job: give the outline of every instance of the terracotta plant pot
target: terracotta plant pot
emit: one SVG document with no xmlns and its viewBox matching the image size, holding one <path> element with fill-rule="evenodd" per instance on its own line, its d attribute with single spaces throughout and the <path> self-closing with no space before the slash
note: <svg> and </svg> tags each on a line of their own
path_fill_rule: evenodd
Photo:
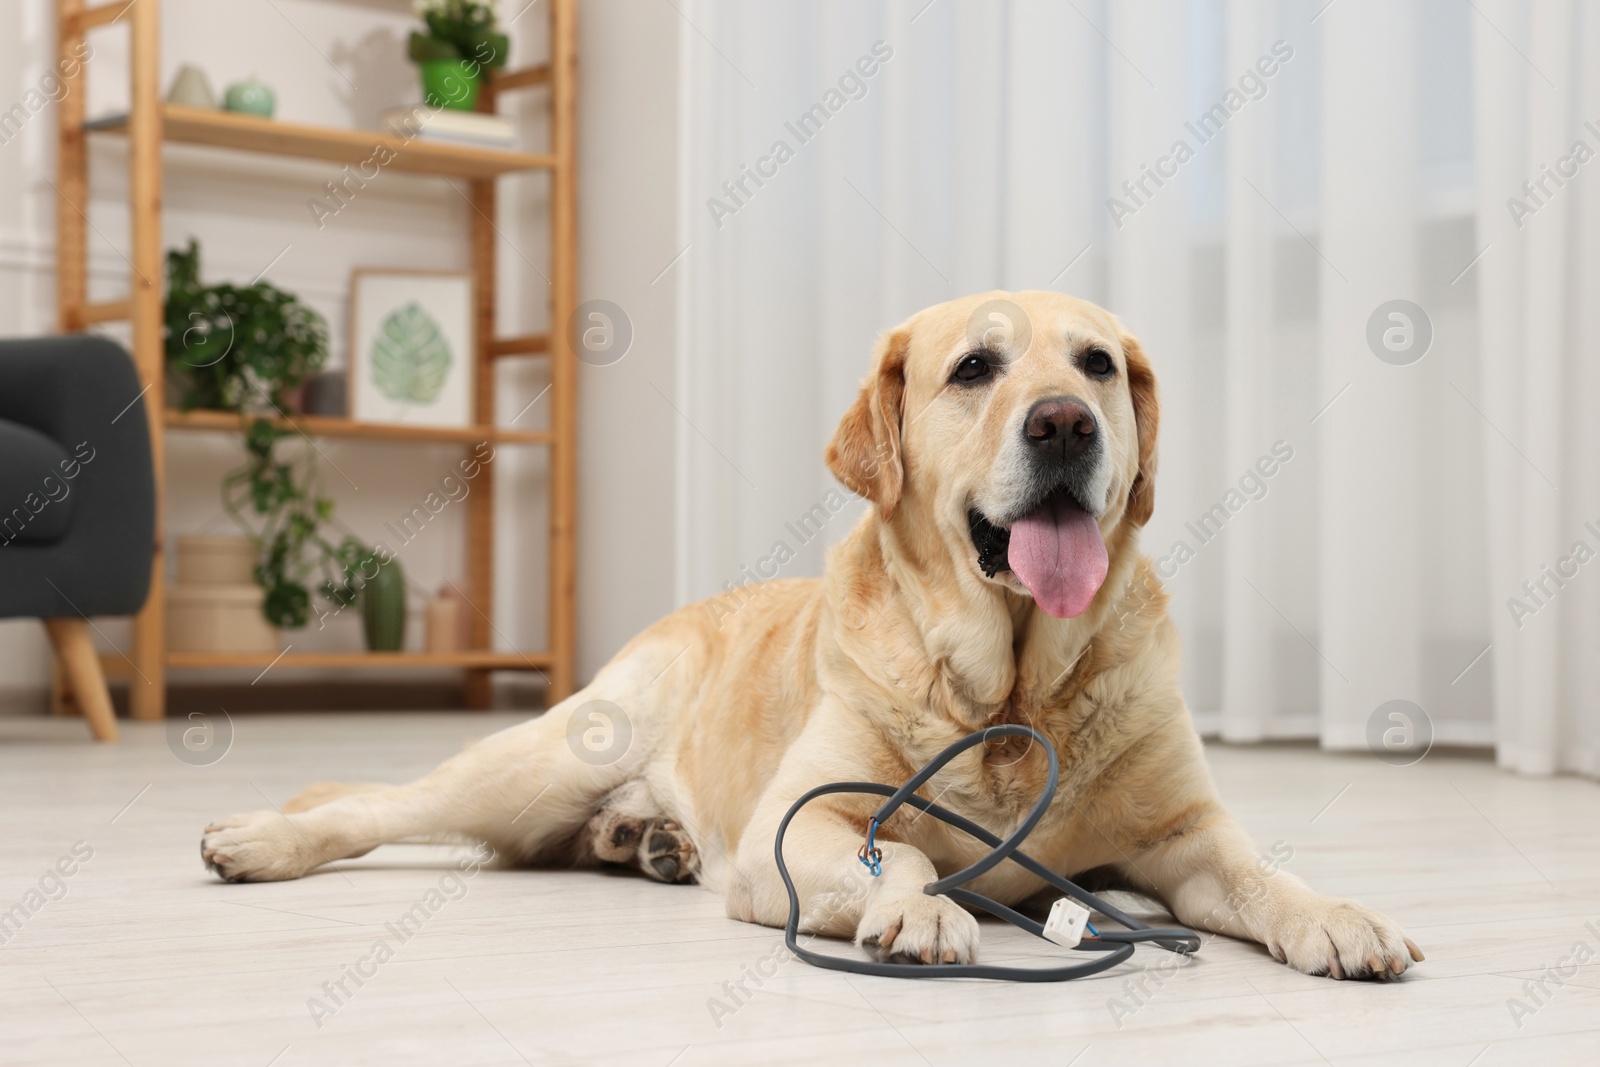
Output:
<svg viewBox="0 0 1600 1067">
<path fill-rule="evenodd" d="M 442 595 L 426 604 L 425 648 L 428 652 L 449 653 L 463 650 L 465 646 L 461 639 L 462 622 L 461 603 L 457 598 Z"/>
</svg>

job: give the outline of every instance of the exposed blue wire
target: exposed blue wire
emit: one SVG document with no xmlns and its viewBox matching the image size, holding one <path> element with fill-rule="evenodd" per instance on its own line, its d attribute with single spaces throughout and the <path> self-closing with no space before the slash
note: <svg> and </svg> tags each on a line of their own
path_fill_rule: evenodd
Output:
<svg viewBox="0 0 1600 1067">
<path fill-rule="evenodd" d="M 875 833 L 879 822 L 874 818 L 869 821 L 865 848 L 859 857 L 861 862 L 866 866 L 873 877 L 881 876 L 881 853 L 875 846 Z"/>
</svg>

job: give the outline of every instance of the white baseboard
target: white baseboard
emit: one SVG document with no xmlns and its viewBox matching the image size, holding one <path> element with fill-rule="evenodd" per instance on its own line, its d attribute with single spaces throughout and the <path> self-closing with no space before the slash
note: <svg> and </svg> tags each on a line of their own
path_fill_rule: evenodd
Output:
<svg viewBox="0 0 1600 1067">
<path fill-rule="evenodd" d="M 1324 736 L 1320 717 L 1314 714 L 1281 715 L 1267 722 L 1259 741 L 1304 740 L 1318 740 L 1324 749 L 1332 751 L 1358 751 L 1367 747 L 1364 734 L 1359 736 L 1348 729 L 1339 729 Z M 1495 743 L 1493 724 L 1479 722 L 1447 722 L 1435 723 L 1434 745 L 1492 748 Z M 1205 739 L 1221 738 L 1221 710 L 1193 711 L 1192 716 L 1197 732 Z M 1584 756 L 1592 761 L 1595 753 L 1585 750 Z"/>
<path fill-rule="evenodd" d="M 1265 724 L 1262 737 L 1258 740 L 1267 741 L 1296 740 L 1316 740 L 1319 736 L 1319 722 L 1314 714 L 1293 714 L 1276 717 Z M 1216 739 L 1221 737 L 1221 710 L 1216 710 L 1192 711 L 1192 719 L 1199 734 L 1204 738 Z"/>
</svg>

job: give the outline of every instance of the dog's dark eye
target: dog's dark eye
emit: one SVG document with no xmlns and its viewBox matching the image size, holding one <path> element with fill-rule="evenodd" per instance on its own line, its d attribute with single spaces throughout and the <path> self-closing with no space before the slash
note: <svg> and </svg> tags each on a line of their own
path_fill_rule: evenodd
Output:
<svg viewBox="0 0 1600 1067">
<path fill-rule="evenodd" d="M 970 384 L 980 381 L 990 376 L 993 368 L 989 361 L 982 355 L 969 355 L 961 360 L 955 367 L 951 381 Z"/>
<path fill-rule="evenodd" d="M 1095 349 L 1086 354 L 1084 366 L 1086 371 L 1092 377 L 1103 379 L 1111 377 L 1115 369 L 1112 359 L 1108 353 L 1099 349 Z"/>
</svg>

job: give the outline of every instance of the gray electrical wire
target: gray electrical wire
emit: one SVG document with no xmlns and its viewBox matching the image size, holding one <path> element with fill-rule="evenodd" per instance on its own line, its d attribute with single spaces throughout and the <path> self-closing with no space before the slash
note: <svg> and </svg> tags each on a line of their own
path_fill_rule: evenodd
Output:
<svg viewBox="0 0 1600 1067">
<path fill-rule="evenodd" d="M 1026 982 L 1053 982 L 1083 977 L 1104 971 L 1132 957 L 1136 942 L 1150 942 L 1175 953 L 1192 954 L 1200 948 L 1199 936 L 1184 928 L 1152 928 L 1103 901 L 1019 850 L 1019 846 L 1043 816 L 1059 785 L 1058 756 L 1048 739 L 1031 727 L 1009 724 L 974 732 L 947 747 L 898 789 L 876 783 L 852 782 L 831 783 L 810 790 L 793 804 L 779 824 L 775 840 L 775 859 L 789 898 L 789 914 L 785 930 L 785 944 L 796 956 L 818 967 L 878 976 L 912 978 L 981 978 Z M 871 818 L 861 861 L 873 867 L 870 851 L 876 830 L 906 802 L 989 845 L 992 850 L 970 866 L 924 886 L 926 895 L 945 895 L 968 906 L 981 909 L 1043 939 L 1043 926 L 1005 905 L 960 886 L 1009 859 L 1081 903 L 1123 925 L 1125 930 L 1109 930 L 1081 941 L 1077 950 L 1104 954 L 1100 959 L 1057 967 L 1009 967 L 975 964 L 905 964 L 854 960 L 815 952 L 798 944 L 800 901 L 783 856 L 783 841 L 790 822 L 803 807 L 820 796 L 842 793 L 877 795 L 889 798 Z M 1040 797 L 1019 826 L 1004 841 L 981 826 L 914 793 L 954 757 L 979 744 L 1002 737 L 1027 737 L 1040 742 L 1048 758 L 1048 778 Z"/>
</svg>

